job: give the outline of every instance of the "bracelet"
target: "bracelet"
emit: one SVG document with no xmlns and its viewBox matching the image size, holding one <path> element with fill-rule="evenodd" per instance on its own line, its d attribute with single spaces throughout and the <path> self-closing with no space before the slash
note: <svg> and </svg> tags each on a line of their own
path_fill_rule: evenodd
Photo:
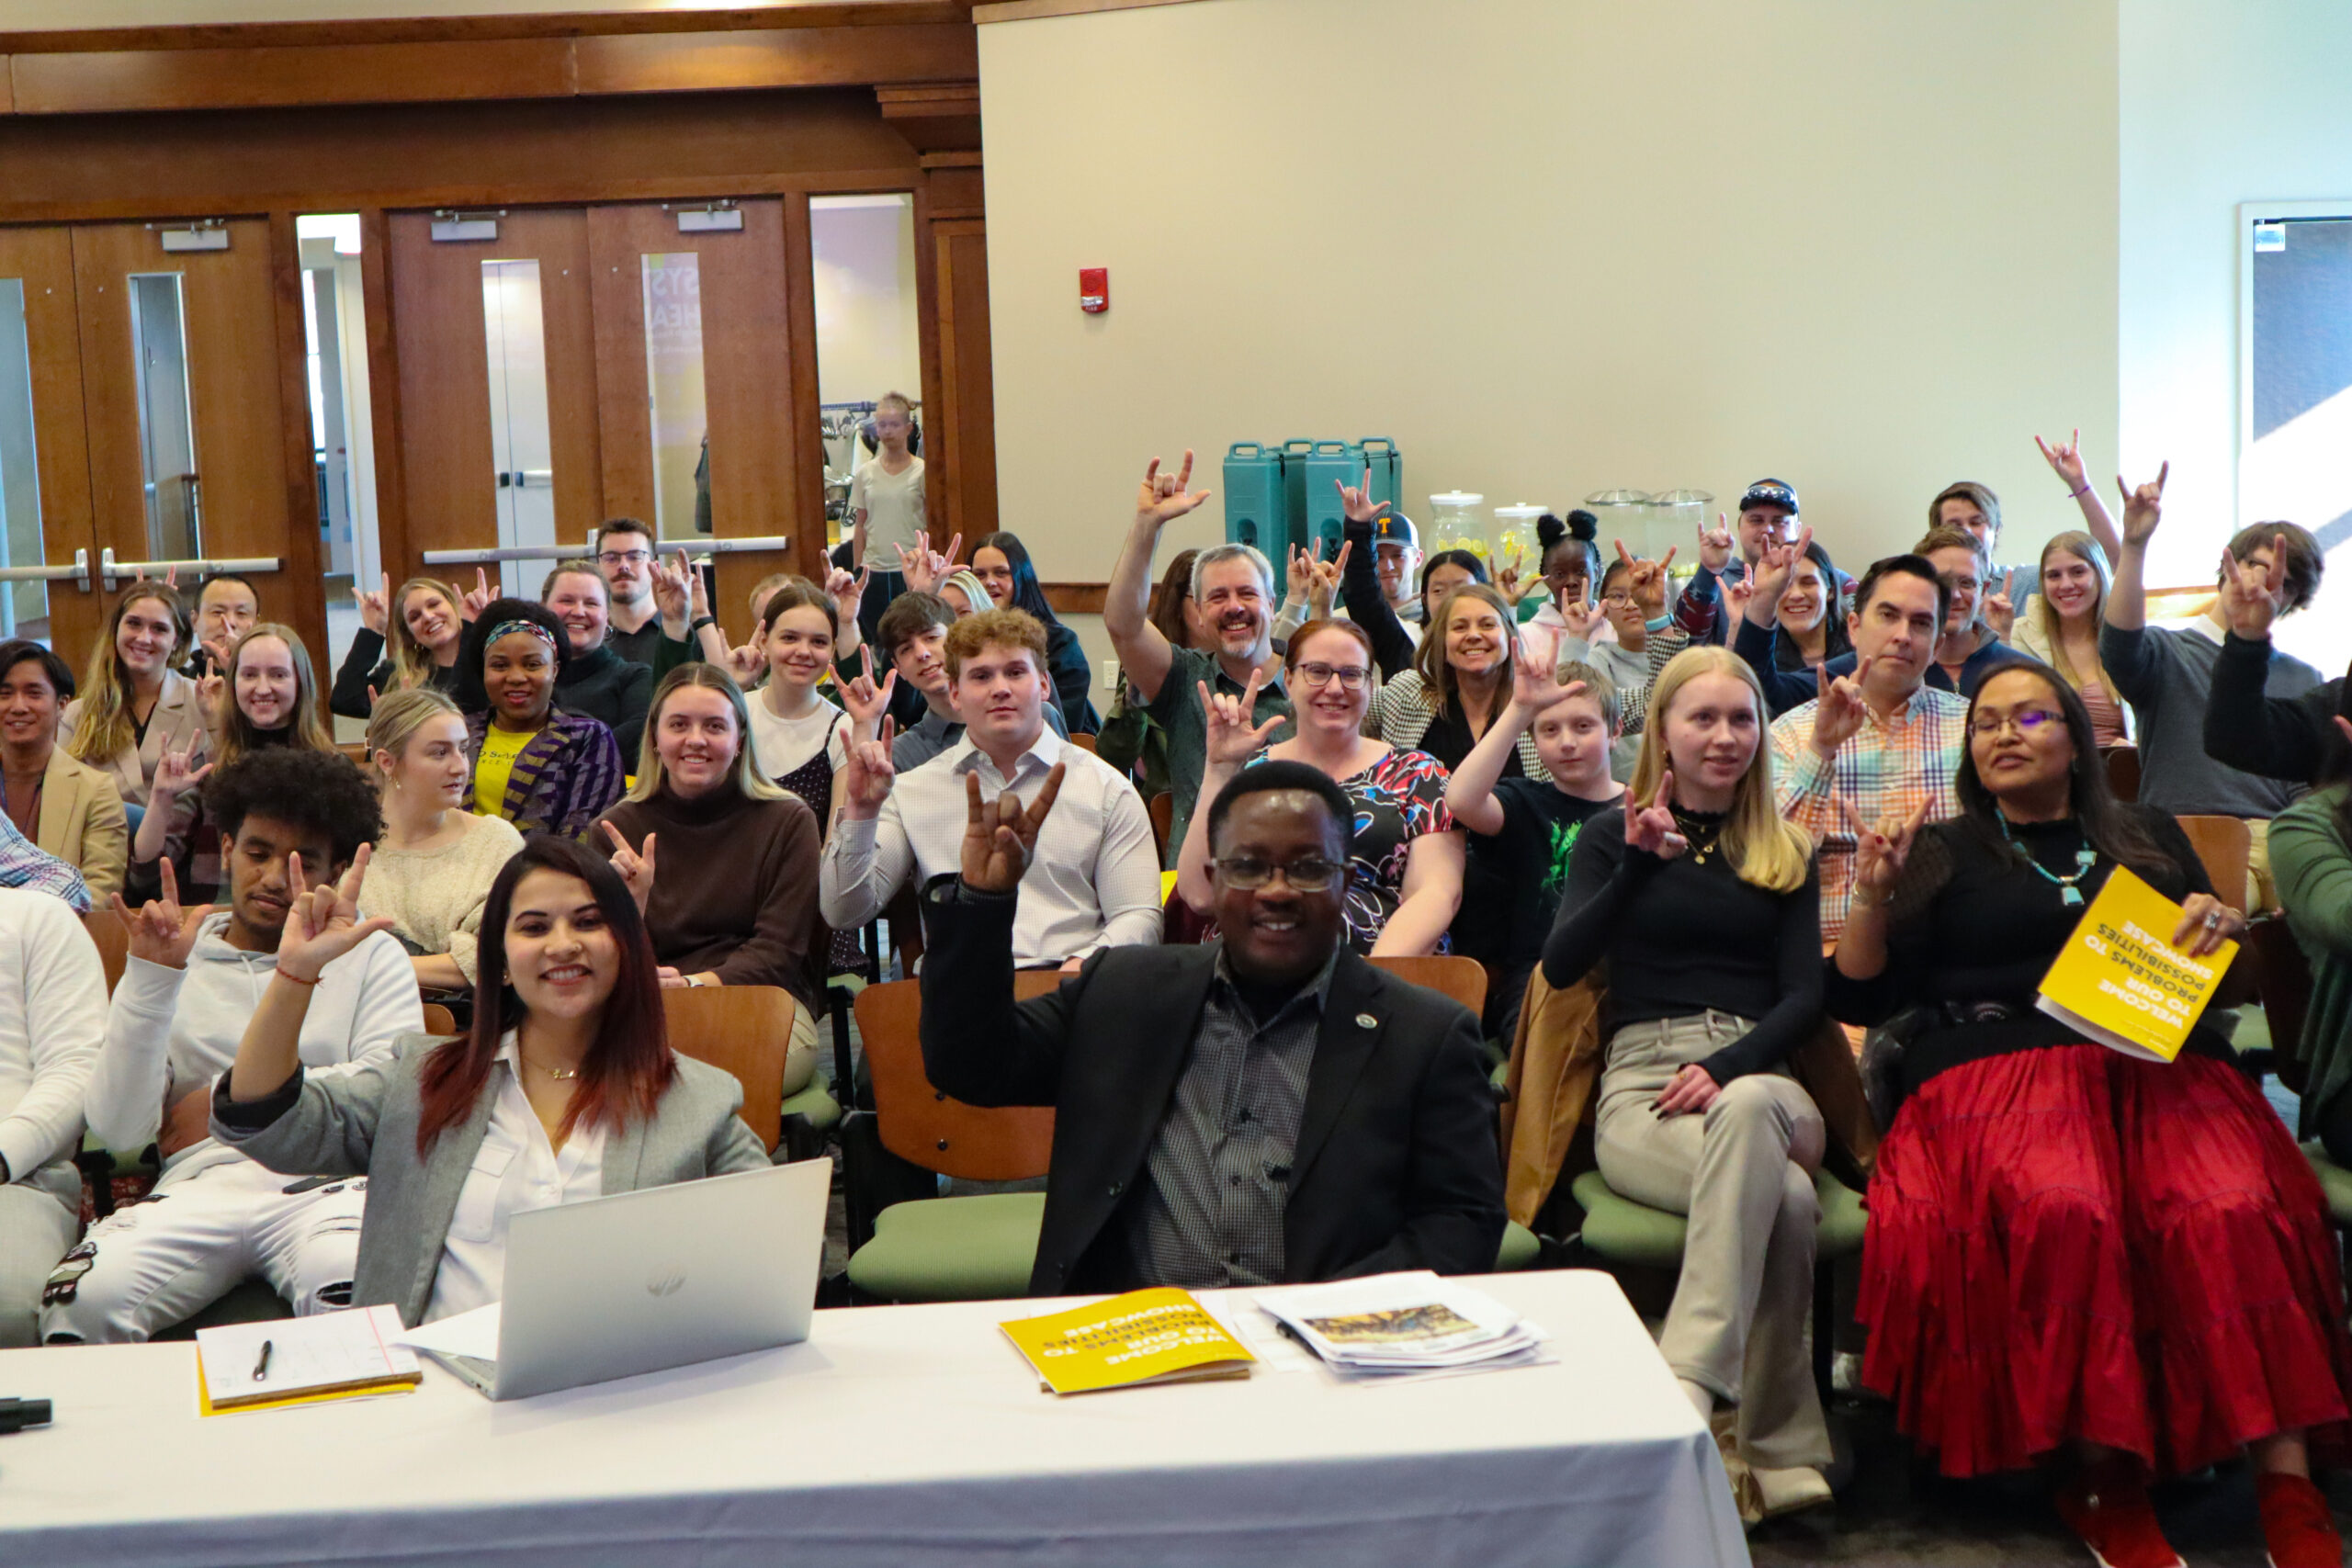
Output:
<svg viewBox="0 0 2352 1568">
<path fill-rule="evenodd" d="M 313 976 L 306 979 L 279 968 L 273 971 L 277 977 L 305 987 L 314 987 L 319 984 L 321 976 Z"/>
<path fill-rule="evenodd" d="M 691 636 L 705 626 L 717 626 L 715 615 L 706 615 L 690 622 L 687 635 Z"/>
<path fill-rule="evenodd" d="M 2083 486 L 2068 491 L 2070 498 L 2079 496 L 2087 492 L 2092 488 L 2086 480 Z"/>
</svg>

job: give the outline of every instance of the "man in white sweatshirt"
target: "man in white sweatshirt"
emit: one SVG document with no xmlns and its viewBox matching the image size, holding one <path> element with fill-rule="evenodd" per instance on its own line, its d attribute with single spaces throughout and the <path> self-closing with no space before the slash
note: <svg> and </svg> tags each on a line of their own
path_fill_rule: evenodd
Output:
<svg viewBox="0 0 2352 1568">
<path fill-rule="evenodd" d="M 205 807 L 221 833 L 232 908 L 181 909 L 167 865 L 163 897 L 134 913 L 115 900 L 130 931 L 130 958 L 107 1012 L 105 1042 L 83 1100 L 89 1124 L 111 1148 L 136 1149 L 156 1142 L 164 1168 L 151 1196 L 105 1219 L 53 1269 L 41 1299 L 40 1331 L 43 1343 L 141 1341 L 196 1313 L 248 1278 L 262 1278 L 304 1314 L 348 1305 L 364 1200 L 364 1181 L 288 1178 L 214 1142 L 206 1132 L 211 1082 L 232 1063 L 243 1033 L 273 973 L 298 855 L 307 881 L 335 877 L 381 829 L 375 790 L 342 756 L 282 747 L 242 757 L 208 782 Z M 300 1059 L 313 1074 L 389 1054 L 397 1039 L 424 1026 L 413 964 L 396 939 L 381 931 L 323 970 L 301 1030 Z"/>
<path fill-rule="evenodd" d="M 40 1297 L 53 1261 L 72 1245 L 80 1228 L 81 1179 L 71 1159 L 82 1138 L 84 1097 L 105 1029 L 107 999 L 100 957 L 74 911 L 55 894 L 0 886 L 0 1348 L 35 1345 Z"/>
</svg>

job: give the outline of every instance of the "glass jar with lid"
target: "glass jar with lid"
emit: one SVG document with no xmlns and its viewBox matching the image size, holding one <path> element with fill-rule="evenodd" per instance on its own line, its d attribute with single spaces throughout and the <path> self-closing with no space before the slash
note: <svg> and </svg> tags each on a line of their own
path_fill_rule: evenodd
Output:
<svg viewBox="0 0 2352 1568">
<path fill-rule="evenodd" d="M 1424 549 L 1425 558 L 1445 549 L 1464 549 L 1487 560 L 1490 551 L 1482 513 L 1484 494 L 1457 491 L 1430 495 L 1430 510 L 1427 541 Z"/>
</svg>

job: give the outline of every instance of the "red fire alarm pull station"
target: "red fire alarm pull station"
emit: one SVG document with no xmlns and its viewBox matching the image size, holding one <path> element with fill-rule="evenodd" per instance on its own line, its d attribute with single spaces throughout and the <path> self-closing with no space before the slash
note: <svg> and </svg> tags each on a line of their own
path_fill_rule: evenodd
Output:
<svg viewBox="0 0 2352 1568">
<path fill-rule="evenodd" d="M 1081 310 L 1087 313 L 1106 313 L 1109 306 L 1108 268 L 1082 268 L 1080 274 Z"/>
</svg>

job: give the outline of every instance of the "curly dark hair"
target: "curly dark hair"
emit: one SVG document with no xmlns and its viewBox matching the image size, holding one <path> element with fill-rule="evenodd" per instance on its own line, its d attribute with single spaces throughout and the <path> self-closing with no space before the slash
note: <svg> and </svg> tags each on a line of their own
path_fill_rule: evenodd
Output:
<svg viewBox="0 0 2352 1568">
<path fill-rule="evenodd" d="M 378 791 L 356 764 L 339 752 L 323 752 L 301 747 L 278 745 L 250 751 L 210 775 L 202 787 L 203 807 L 226 844 L 234 840 L 248 815 L 258 815 L 324 836 L 331 842 L 334 866 L 347 865 L 361 845 L 375 841 L 383 831 Z"/>
</svg>

